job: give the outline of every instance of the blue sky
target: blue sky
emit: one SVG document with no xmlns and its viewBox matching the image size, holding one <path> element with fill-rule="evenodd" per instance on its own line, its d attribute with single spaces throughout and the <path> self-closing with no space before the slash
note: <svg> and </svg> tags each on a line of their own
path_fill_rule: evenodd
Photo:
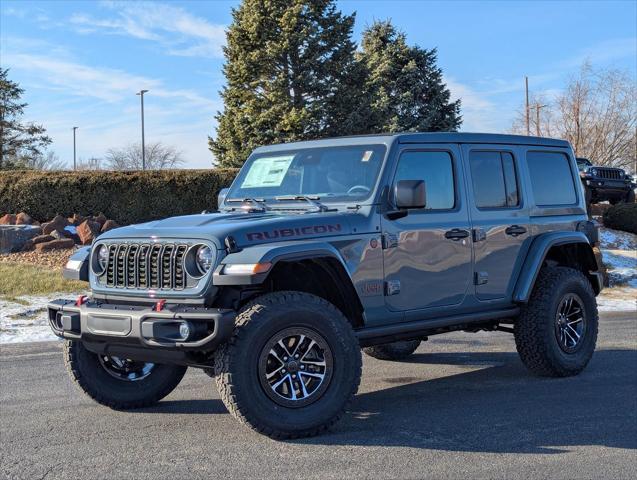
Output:
<svg viewBox="0 0 637 480">
<path fill-rule="evenodd" d="M 134 93 L 142 88 L 150 90 L 146 97 L 146 142 L 161 141 L 182 150 L 188 168 L 209 167 L 213 158 L 207 149 L 207 136 L 215 133 L 214 113 L 223 107 L 218 94 L 223 84 L 221 48 L 225 40 L 224 29 L 231 21 L 231 8 L 239 2 L 214 1 L 154 2 L 25 1 L 1 0 L 0 5 L 0 64 L 11 69 L 10 77 L 26 88 L 27 118 L 45 125 L 54 141 L 52 148 L 66 162 L 72 161 L 72 126 L 78 126 L 78 157 L 103 157 L 108 148 L 121 146 L 140 139 L 139 98 Z M 596 67 L 623 69 L 637 79 L 637 1 L 426 1 L 339 1 L 339 6 L 345 13 L 357 12 L 355 39 L 375 19 L 390 19 L 408 35 L 408 41 L 427 48 L 438 47 L 439 63 L 454 97 L 463 99 L 463 131 L 507 131 L 524 97 L 524 76 L 528 74 L 532 91 L 554 96 L 587 58 Z"/>
</svg>

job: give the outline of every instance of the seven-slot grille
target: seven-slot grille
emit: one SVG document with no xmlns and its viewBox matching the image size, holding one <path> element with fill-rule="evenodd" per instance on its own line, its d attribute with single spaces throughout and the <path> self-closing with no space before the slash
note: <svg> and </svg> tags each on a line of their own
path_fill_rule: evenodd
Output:
<svg viewBox="0 0 637 480">
<path fill-rule="evenodd" d="M 186 287 L 186 275 L 184 266 L 185 256 L 188 249 L 187 245 L 165 243 L 157 244 L 145 244 L 123 243 L 107 245 L 109 253 L 108 264 L 106 270 L 106 286 L 113 287 L 136 289 L 171 289 L 180 290 Z"/>
<path fill-rule="evenodd" d="M 596 168 L 597 176 L 608 179 L 612 179 L 619 180 L 624 179 L 624 173 L 621 169 L 607 168 Z"/>
</svg>

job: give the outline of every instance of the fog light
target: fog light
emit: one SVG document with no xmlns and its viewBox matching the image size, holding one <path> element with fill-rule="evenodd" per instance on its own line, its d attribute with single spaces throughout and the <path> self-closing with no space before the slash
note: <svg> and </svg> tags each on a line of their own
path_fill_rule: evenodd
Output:
<svg viewBox="0 0 637 480">
<path fill-rule="evenodd" d="M 189 322 L 184 322 L 180 324 L 179 329 L 179 334 L 182 340 L 187 340 L 190 336 L 194 329 L 192 327 Z"/>
</svg>

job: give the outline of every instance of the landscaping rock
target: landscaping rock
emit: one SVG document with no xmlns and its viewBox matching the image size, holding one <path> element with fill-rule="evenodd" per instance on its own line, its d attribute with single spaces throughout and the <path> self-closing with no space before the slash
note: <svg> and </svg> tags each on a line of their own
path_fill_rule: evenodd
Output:
<svg viewBox="0 0 637 480">
<path fill-rule="evenodd" d="M 33 227 L 29 225 L 20 225 L 16 226 L 12 225 L 0 225 L 0 254 L 4 253 L 21 252 L 27 241 L 43 233 L 39 227 Z"/>
<path fill-rule="evenodd" d="M 5 214 L 4 216 L 0 218 L 0 225 L 15 225 L 16 223 L 16 215 L 12 214 Z"/>
<path fill-rule="evenodd" d="M 66 239 L 55 240 L 35 245 L 35 250 L 39 252 L 43 252 L 52 250 L 72 248 L 74 247 L 74 243 L 72 239 L 64 238 Z"/>
<path fill-rule="evenodd" d="M 56 239 L 51 235 L 40 235 L 33 238 L 32 241 L 34 245 L 36 244 L 43 243 L 51 241 Z"/>
<path fill-rule="evenodd" d="M 34 243 L 32 239 L 28 239 L 23 246 L 21 251 L 23 252 L 27 252 L 33 250 L 34 246 Z"/>
<path fill-rule="evenodd" d="M 84 222 L 77 227 L 77 234 L 80 239 L 82 244 L 86 245 L 90 245 L 95 238 L 100 234 L 101 225 L 97 222 L 89 220 L 85 220 Z"/>
<path fill-rule="evenodd" d="M 119 225 L 113 220 L 106 220 L 101 229 L 102 234 L 103 233 L 105 232 L 119 227 Z"/>
<path fill-rule="evenodd" d="M 83 216 L 78 214 L 74 214 L 73 216 L 67 219 L 70 225 L 77 226 L 78 226 L 86 220 L 87 219 Z"/>
<path fill-rule="evenodd" d="M 64 217 L 60 215 L 56 215 L 53 220 L 49 222 L 42 225 L 43 233 L 47 234 L 51 234 L 55 230 L 63 231 L 65 227 L 69 225 L 68 220 Z"/>
<path fill-rule="evenodd" d="M 16 217 L 16 225 L 30 225 L 33 223 L 33 219 L 26 213 L 24 212 L 20 212 Z"/>
<path fill-rule="evenodd" d="M 103 227 L 103 226 L 107 220 L 107 218 L 104 214 L 100 212 L 97 216 L 94 217 L 94 221 L 100 224 L 100 228 Z"/>
<path fill-rule="evenodd" d="M 60 231 L 61 230 L 55 230 L 49 234 L 55 239 L 64 239 L 69 237 L 64 230 Z"/>
</svg>

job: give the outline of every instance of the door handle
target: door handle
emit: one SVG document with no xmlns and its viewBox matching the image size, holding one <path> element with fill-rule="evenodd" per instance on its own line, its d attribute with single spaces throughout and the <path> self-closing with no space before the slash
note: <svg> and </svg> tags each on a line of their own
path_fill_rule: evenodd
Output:
<svg viewBox="0 0 637 480">
<path fill-rule="evenodd" d="M 507 228 L 506 227 L 505 233 L 512 236 L 517 237 L 515 236 L 521 235 L 527 232 L 527 230 L 525 227 L 517 225 L 513 225 Z"/>
<path fill-rule="evenodd" d="M 470 233 L 466 230 L 458 229 L 456 228 L 445 232 L 445 238 L 450 239 L 454 241 L 457 241 L 461 239 L 469 237 Z"/>
</svg>

